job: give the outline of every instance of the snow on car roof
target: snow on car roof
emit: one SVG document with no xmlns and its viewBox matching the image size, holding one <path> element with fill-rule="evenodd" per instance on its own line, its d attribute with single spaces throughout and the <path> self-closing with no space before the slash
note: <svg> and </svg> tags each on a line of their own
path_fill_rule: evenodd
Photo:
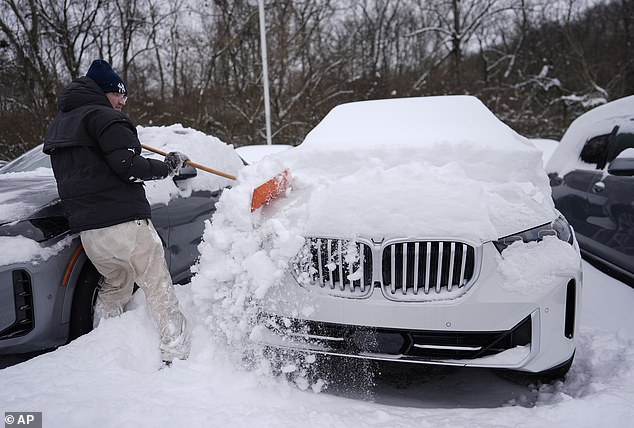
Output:
<svg viewBox="0 0 634 428">
<path fill-rule="evenodd" d="M 610 133 L 618 123 L 623 129 L 623 122 L 630 124 L 627 128 L 634 132 L 634 96 L 628 96 L 597 107 L 583 114 L 573 121 L 563 136 L 560 143 L 547 164 L 545 169 L 549 173 L 556 172 L 562 176 L 576 167 L 579 161 L 579 153 L 589 138 Z"/>
<path fill-rule="evenodd" d="M 254 145 L 242 146 L 235 149 L 238 154 L 246 163 L 251 164 L 260 160 L 265 157 L 269 155 L 274 154 L 285 151 L 294 147 L 290 145 L 276 144 L 266 145 L 260 144 L 258 145 Z"/>
<path fill-rule="evenodd" d="M 161 150 L 165 152 L 179 151 L 185 154 L 194 162 L 224 172 L 234 175 L 243 167 L 242 161 L 233 148 L 219 139 L 194 129 L 183 127 L 180 123 L 168 126 L 137 127 L 139 139 L 144 144 Z M 171 180 L 161 180 L 145 181 L 147 199 L 152 203 L 162 203 L 166 204 L 177 194 L 185 194 L 191 190 L 216 190 L 226 186 L 233 181 L 204 171 L 199 171 L 196 177 L 183 181 L 180 188 Z M 164 160 L 163 156 L 144 151 L 143 156 Z"/>
<path fill-rule="evenodd" d="M 491 148 L 507 149 L 511 146 L 526 147 L 528 142 L 497 118 L 480 100 L 472 96 L 456 95 L 450 96 L 418 97 L 355 102 L 340 105 L 332 109 L 326 116 L 307 136 L 301 146 L 311 148 L 365 147 L 374 146 L 414 145 L 418 147 L 441 142 L 465 142 Z"/>
</svg>

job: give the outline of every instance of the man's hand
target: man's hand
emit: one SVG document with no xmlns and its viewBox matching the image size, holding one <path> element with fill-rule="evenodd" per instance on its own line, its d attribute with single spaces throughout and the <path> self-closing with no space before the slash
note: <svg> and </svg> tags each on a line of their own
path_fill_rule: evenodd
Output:
<svg viewBox="0 0 634 428">
<path fill-rule="evenodd" d="M 169 175 L 172 176 L 176 175 L 186 161 L 189 161 L 189 157 L 183 153 L 179 152 L 169 152 L 165 157 L 164 163 L 168 166 L 169 170 Z"/>
</svg>

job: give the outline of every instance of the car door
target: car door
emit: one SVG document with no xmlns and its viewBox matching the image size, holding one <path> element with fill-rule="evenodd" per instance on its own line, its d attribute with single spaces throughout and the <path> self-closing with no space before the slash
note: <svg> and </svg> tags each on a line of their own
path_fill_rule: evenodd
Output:
<svg viewBox="0 0 634 428">
<path fill-rule="evenodd" d="M 169 264 L 170 272 L 175 283 L 182 283 L 188 281 L 191 275 L 190 268 L 196 261 L 199 255 L 198 246 L 201 242 L 206 220 L 210 219 L 215 211 L 215 206 L 223 189 L 214 191 L 192 191 L 191 195 L 185 198 L 181 197 L 172 200 L 167 207 L 169 215 L 169 234 L 167 252 L 169 256 Z"/>
<path fill-rule="evenodd" d="M 588 221 L 590 215 L 589 195 L 592 191 L 592 187 L 603 178 L 609 143 L 611 134 L 601 134 L 588 139 L 581 150 L 577 167 L 564 175 L 561 179 L 557 177 L 551 177 L 552 195 L 557 208 L 566 218 L 576 231 L 580 242 L 584 246 L 601 226 Z M 587 245 L 593 245 L 589 241 Z"/>
<path fill-rule="evenodd" d="M 170 261 L 171 255 L 168 249 L 169 235 L 169 219 L 168 206 L 163 204 L 152 205 L 152 222 L 157 232 L 161 239 L 165 254 L 166 260 L 169 267 Z"/>
<path fill-rule="evenodd" d="M 634 272 L 634 178 L 629 171 L 615 169 L 619 159 L 634 161 L 634 134 L 624 133 L 617 136 L 611 144 L 614 159 L 610 159 L 603 173 L 592 182 L 588 195 L 588 213 L 587 222 L 589 226 L 589 232 L 587 236 L 591 239 L 592 252 L 604 260 L 630 272 Z"/>
</svg>

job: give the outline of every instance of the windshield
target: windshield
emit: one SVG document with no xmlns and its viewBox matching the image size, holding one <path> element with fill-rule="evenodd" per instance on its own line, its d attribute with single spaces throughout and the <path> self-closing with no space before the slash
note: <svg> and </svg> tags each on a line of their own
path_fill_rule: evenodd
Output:
<svg viewBox="0 0 634 428">
<path fill-rule="evenodd" d="M 33 171 L 39 168 L 51 168 L 50 157 L 42 152 L 42 145 L 38 145 L 0 168 L 0 173 L 21 172 Z"/>
</svg>

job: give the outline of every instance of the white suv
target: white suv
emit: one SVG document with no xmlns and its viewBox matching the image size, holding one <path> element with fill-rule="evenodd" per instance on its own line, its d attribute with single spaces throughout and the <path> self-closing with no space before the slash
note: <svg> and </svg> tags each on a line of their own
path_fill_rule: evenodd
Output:
<svg viewBox="0 0 634 428">
<path fill-rule="evenodd" d="M 213 227 L 207 231 L 208 257 L 232 259 L 231 275 L 200 271 L 230 291 L 217 293 L 226 309 L 228 303 L 256 308 L 251 314 L 250 339 L 270 347 L 315 353 L 414 363 L 500 368 L 559 378 L 569 370 L 574 356 L 582 282 L 580 253 L 572 229 L 555 208 L 539 150 L 496 118 L 480 101 L 468 95 L 367 101 L 341 105 L 333 109 L 296 149 L 244 169 L 241 184 L 223 195 Z M 247 208 L 246 190 L 281 168 L 288 170 L 292 189 L 249 217 L 238 212 Z M 211 241 L 231 235 L 231 244 Z"/>
</svg>

